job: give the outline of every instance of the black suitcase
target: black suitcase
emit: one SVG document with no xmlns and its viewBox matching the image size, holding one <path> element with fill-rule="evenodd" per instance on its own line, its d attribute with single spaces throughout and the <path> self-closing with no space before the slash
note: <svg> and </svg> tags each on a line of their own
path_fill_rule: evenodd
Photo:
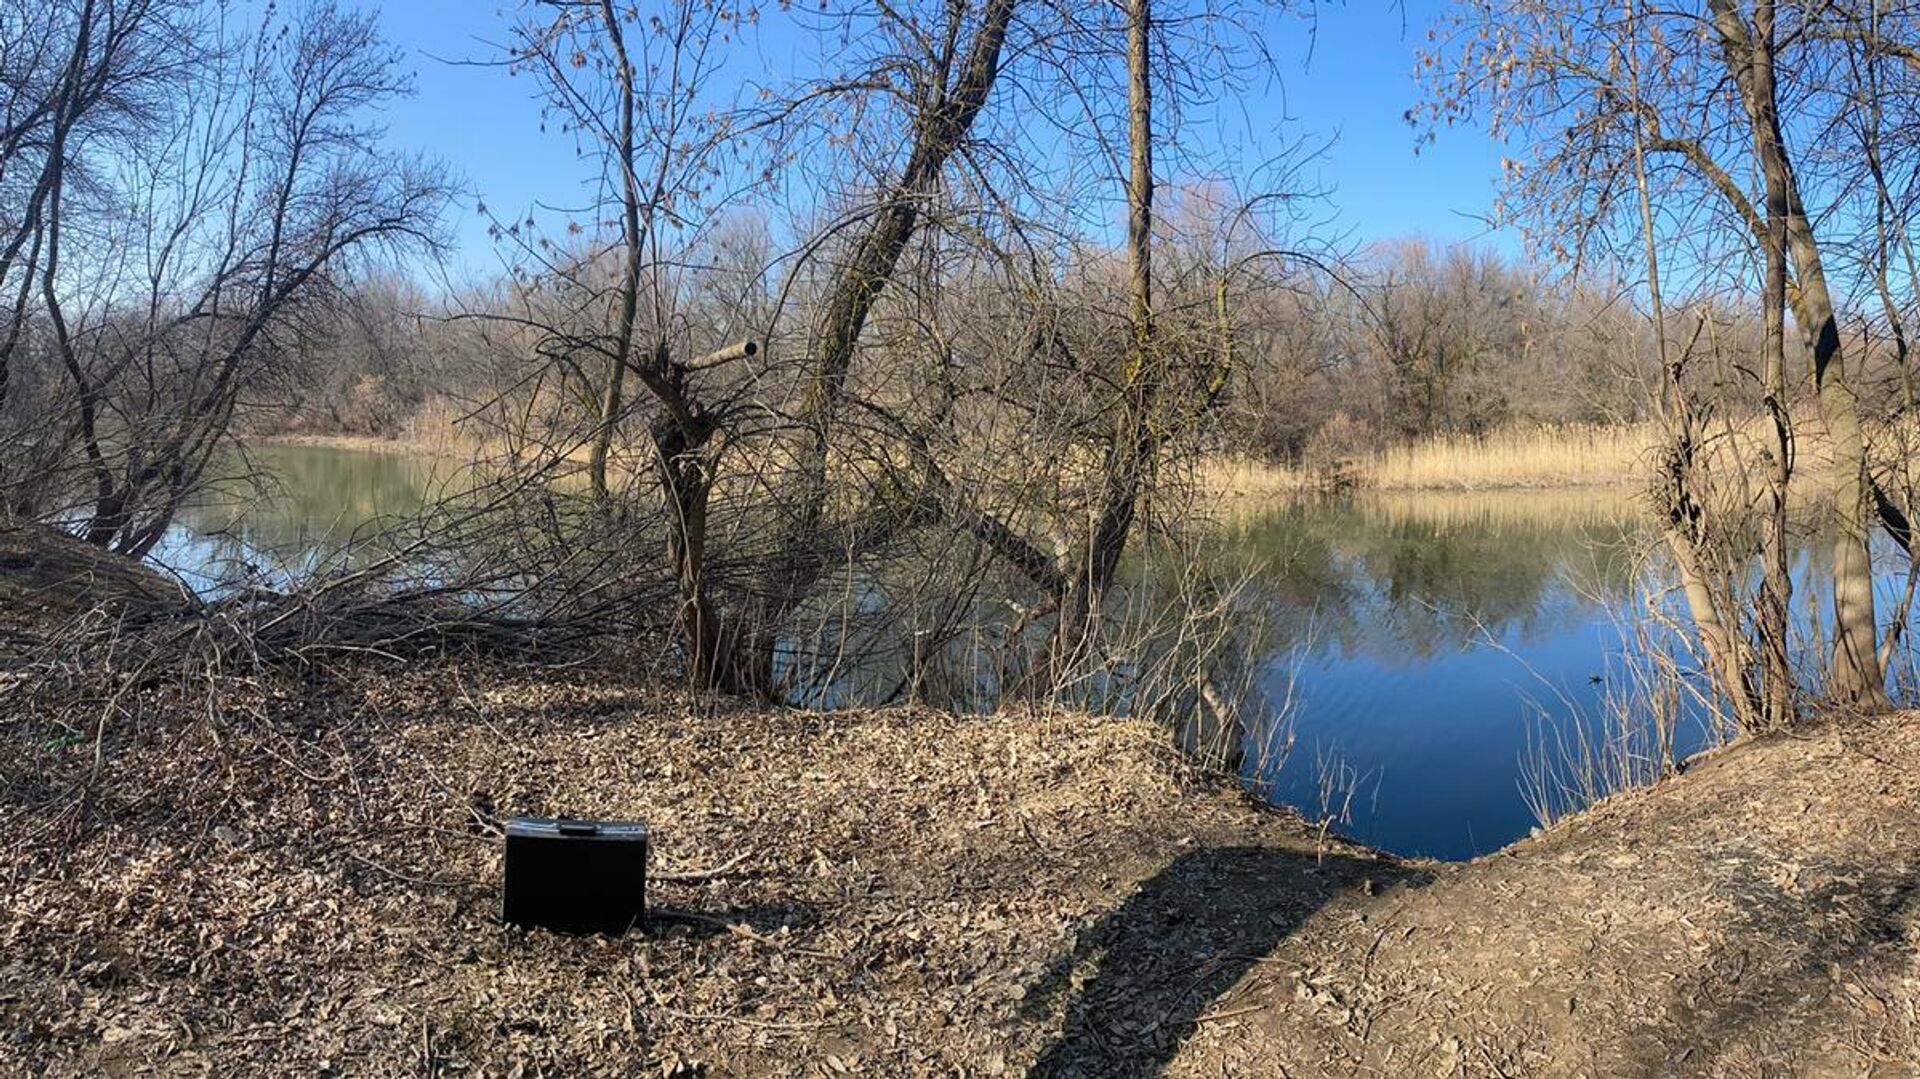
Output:
<svg viewBox="0 0 1920 1079">
<path fill-rule="evenodd" d="M 645 882 L 649 832 L 642 823 L 514 818 L 506 823 L 503 917 L 508 924 L 580 934 L 596 933 L 618 935 L 645 922 Z"/>
</svg>

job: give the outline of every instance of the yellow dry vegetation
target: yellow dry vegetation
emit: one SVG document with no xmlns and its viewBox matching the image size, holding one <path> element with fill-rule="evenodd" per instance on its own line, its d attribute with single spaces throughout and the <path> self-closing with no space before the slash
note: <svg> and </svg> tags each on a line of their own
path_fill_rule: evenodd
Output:
<svg viewBox="0 0 1920 1079">
<path fill-rule="evenodd" d="M 1323 468 L 1290 467 L 1230 456 L 1203 463 L 1198 477 L 1203 488 L 1229 495 L 1261 495 L 1326 489 L 1334 479 L 1355 486 L 1385 490 L 1474 490 L 1637 485 L 1649 474 L 1657 435 L 1651 424 L 1581 425 L 1509 428 L 1478 436 L 1440 436 L 1414 443 L 1384 446 L 1372 454 L 1339 463 L 1337 474 Z"/>
</svg>

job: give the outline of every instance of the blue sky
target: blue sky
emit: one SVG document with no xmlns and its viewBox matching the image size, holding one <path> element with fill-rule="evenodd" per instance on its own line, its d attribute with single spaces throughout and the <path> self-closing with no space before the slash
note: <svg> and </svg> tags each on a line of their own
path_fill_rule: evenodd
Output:
<svg viewBox="0 0 1920 1079">
<path fill-rule="evenodd" d="M 1421 235 L 1445 242 L 1477 241 L 1515 253 L 1519 248 L 1518 232 L 1489 233 L 1488 222 L 1497 188 L 1502 147 L 1481 128 L 1452 128 L 1415 154 L 1416 132 L 1403 118 L 1421 99 L 1413 76 L 1416 49 L 1426 43 L 1428 27 L 1448 6 L 1436 0 L 1322 5 L 1311 28 L 1297 18 L 1272 20 L 1267 45 L 1276 58 L 1284 84 L 1269 95 L 1299 130 L 1335 138 L 1317 169 L 1341 218 L 1361 241 Z"/>
<path fill-rule="evenodd" d="M 1480 129 L 1452 129 L 1415 155 L 1415 133 L 1402 118 L 1420 94 L 1411 76 L 1417 46 L 1444 5 L 1433 0 L 1321 6 L 1312 24 L 1296 16 L 1273 16 L 1267 24 L 1266 45 L 1278 61 L 1280 78 L 1220 117 L 1219 136 L 1255 155 L 1276 130 L 1333 143 L 1306 171 L 1306 178 L 1328 190 L 1333 225 L 1355 242 L 1420 235 L 1444 242 L 1478 241 L 1514 253 L 1519 241 L 1511 232 L 1490 233 L 1484 220 L 1492 206 L 1501 148 Z M 448 161 L 493 210 L 510 219 L 539 201 L 564 202 L 576 194 L 584 171 L 574 159 L 572 141 L 557 132 L 543 132 L 531 81 L 501 68 L 460 63 L 500 59 L 510 7 L 487 0 L 416 0 L 381 7 L 382 25 L 416 77 L 418 94 L 392 108 L 385 120 L 393 143 Z M 776 12 L 765 16 L 769 29 L 758 36 L 752 66 L 775 74 L 805 68 L 806 35 L 772 28 L 784 18 Z M 485 224 L 469 201 L 453 222 L 460 267 L 482 273 L 496 266 Z"/>
</svg>

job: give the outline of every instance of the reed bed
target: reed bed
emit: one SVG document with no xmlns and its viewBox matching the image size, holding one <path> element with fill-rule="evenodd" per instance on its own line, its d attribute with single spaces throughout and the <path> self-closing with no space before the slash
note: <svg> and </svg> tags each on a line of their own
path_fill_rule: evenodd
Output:
<svg viewBox="0 0 1920 1079">
<path fill-rule="evenodd" d="M 1361 465 L 1372 485 L 1383 489 L 1473 489 L 1617 485 L 1635 483 L 1644 475 L 1657 436 L 1650 425 L 1577 426 L 1506 429 L 1482 436 L 1444 436 L 1406 445 L 1389 447 Z"/>
<path fill-rule="evenodd" d="M 1276 465 L 1244 458 L 1222 457 L 1203 464 L 1198 478 L 1205 488 L 1230 495 L 1279 494 L 1351 486 L 1383 490 L 1478 490 L 1615 486 L 1634 485 L 1646 477 L 1657 435 L 1650 424 L 1510 428 L 1479 436 L 1439 436 L 1413 443 L 1384 447 L 1372 453 L 1314 466 Z"/>
</svg>

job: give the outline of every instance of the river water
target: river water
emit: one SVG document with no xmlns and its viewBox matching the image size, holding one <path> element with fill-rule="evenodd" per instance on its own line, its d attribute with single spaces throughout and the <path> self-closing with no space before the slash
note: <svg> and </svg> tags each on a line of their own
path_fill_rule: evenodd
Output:
<svg viewBox="0 0 1920 1079">
<path fill-rule="evenodd" d="M 1222 558 L 1246 568 L 1270 618 L 1256 680 L 1266 700 L 1282 703 L 1294 744 L 1283 763 L 1250 751 L 1245 771 L 1254 788 L 1315 818 L 1338 815 L 1340 831 L 1398 853 L 1455 859 L 1490 852 L 1525 834 L 1537 820 L 1526 795 L 1543 748 L 1566 743 L 1568 732 L 1595 732 L 1633 663 L 1632 630 L 1651 594 L 1639 555 L 1649 546 L 1640 510 L 1627 492 L 1582 491 L 1376 494 L 1329 500 L 1233 500 L 1222 514 L 1213 546 Z M 444 481 L 446 469 L 407 455 L 269 446 L 257 458 L 279 482 L 266 492 L 236 492 L 189 513 L 155 556 L 204 590 L 239 572 L 297 573 L 320 562 L 329 548 L 385 515 L 414 511 Z M 1706 731 L 1684 724 L 1676 747 L 1683 753 L 1706 743 Z M 1252 732 L 1248 744 L 1273 745 L 1272 732 Z"/>
</svg>

